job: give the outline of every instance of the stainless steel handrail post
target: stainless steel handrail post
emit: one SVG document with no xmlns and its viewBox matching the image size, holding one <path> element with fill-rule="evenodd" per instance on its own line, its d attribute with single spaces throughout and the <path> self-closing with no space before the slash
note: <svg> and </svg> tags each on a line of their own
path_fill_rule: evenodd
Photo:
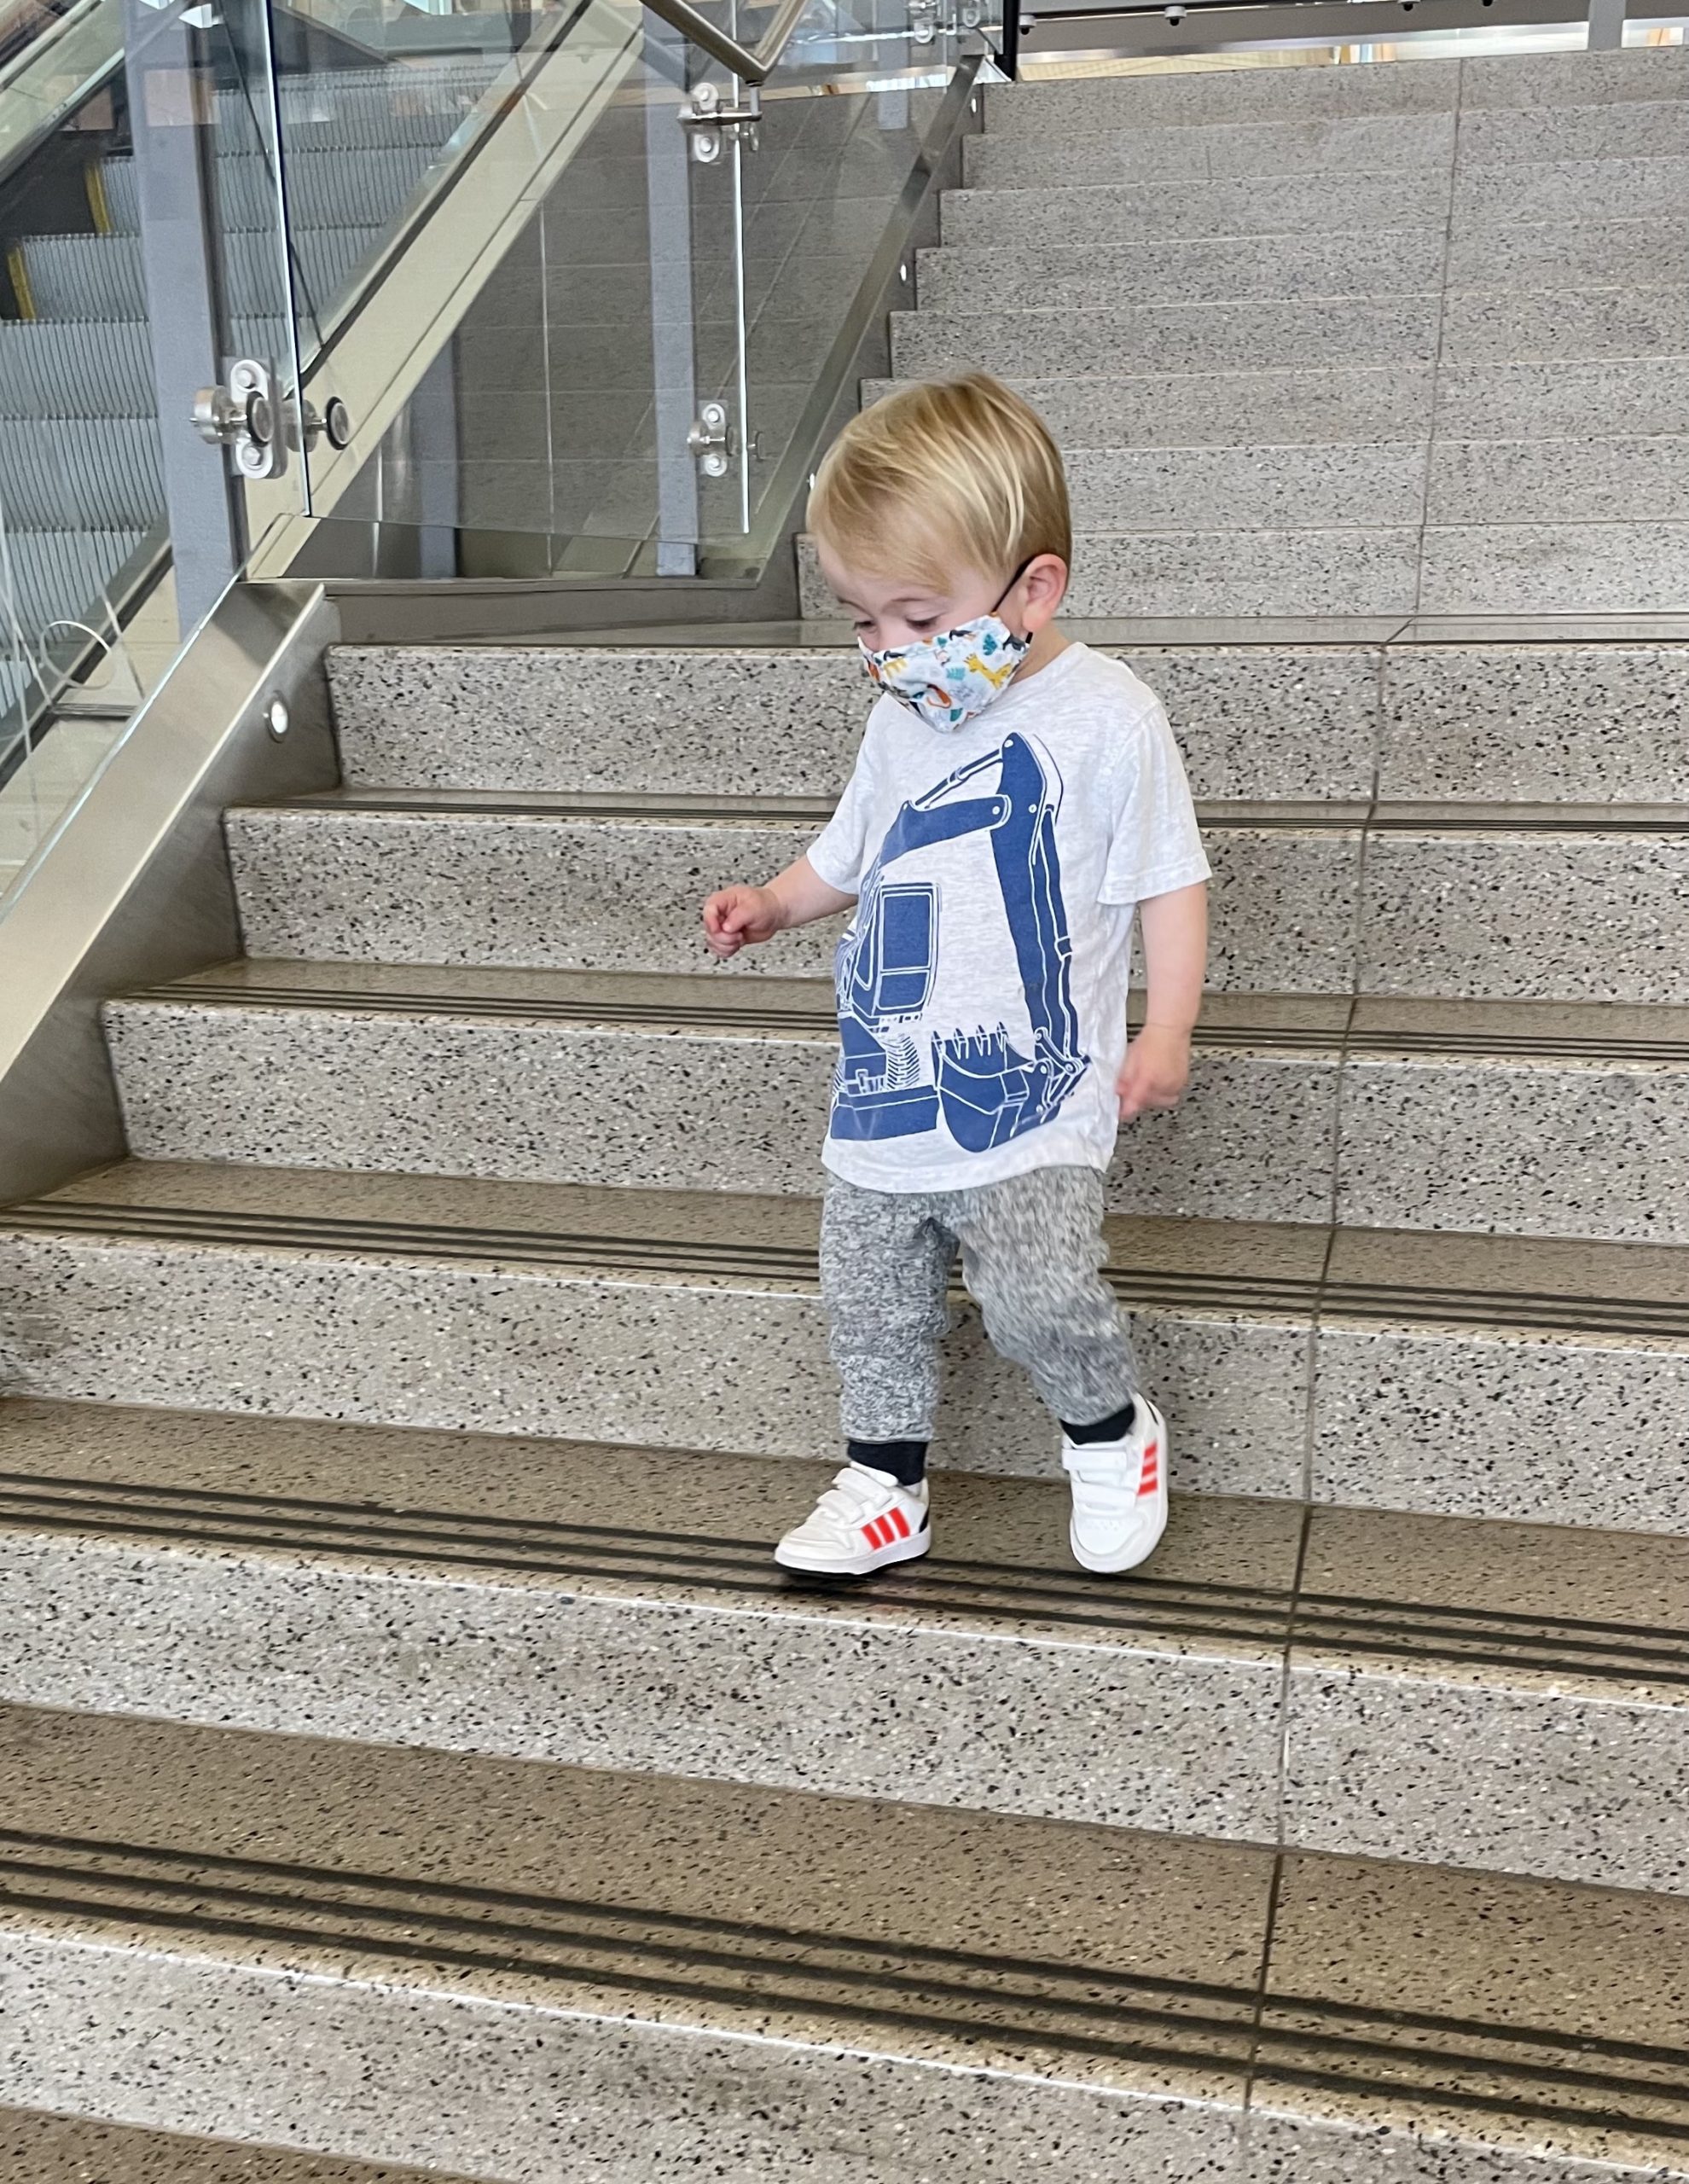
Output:
<svg viewBox="0 0 1689 2184">
<path fill-rule="evenodd" d="M 670 578 L 696 574 L 700 531 L 699 482 L 689 438 L 697 412 L 689 151 L 686 131 L 680 125 L 679 107 L 659 95 L 668 79 L 684 86 L 688 57 L 683 37 L 662 13 L 661 23 L 647 21 L 648 84 L 643 110 L 657 496 L 657 573 Z"/>
<path fill-rule="evenodd" d="M 193 421 L 196 395 L 220 380 L 219 308 L 213 201 L 203 146 L 202 72 L 196 69 L 192 32 L 179 4 L 158 11 L 142 0 L 125 0 L 125 61 L 140 216 L 141 242 L 167 515 L 173 553 L 178 624 L 184 636 L 197 625 L 223 593 L 244 557 L 241 513 L 223 455 L 206 447 Z"/>
</svg>

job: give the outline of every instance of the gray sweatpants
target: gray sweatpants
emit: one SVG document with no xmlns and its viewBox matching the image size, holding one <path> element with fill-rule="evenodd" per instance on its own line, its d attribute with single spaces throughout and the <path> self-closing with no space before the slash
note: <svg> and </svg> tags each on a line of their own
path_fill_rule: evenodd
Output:
<svg viewBox="0 0 1689 2184">
<path fill-rule="evenodd" d="M 1000 1354 L 1027 1368 L 1042 1398 L 1058 1418 L 1075 1425 L 1094 1423 L 1123 1409 L 1136 1391 L 1137 1372 L 1128 1334 L 1112 1293 L 1102 1279 L 1103 1176 L 1091 1168 L 1062 1165 L 960 1192 L 920 1195 L 872 1191 L 830 1177 L 823 1215 L 821 1270 L 833 1360 L 843 1381 L 843 1426 L 846 1438 L 880 1442 L 931 1438 L 938 1394 L 937 1345 L 949 1323 L 947 1290 L 959 1249 L 966 1285 L 982 1309 L 987 1333 Z"/>
</svg>

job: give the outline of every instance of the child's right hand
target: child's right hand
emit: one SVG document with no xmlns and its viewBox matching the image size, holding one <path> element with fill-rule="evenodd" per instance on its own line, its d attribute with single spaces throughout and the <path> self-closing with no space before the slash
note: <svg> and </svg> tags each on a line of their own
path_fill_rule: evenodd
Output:
<svg viewBox="0 0 1689 2184">
<path fill-rule="evenodd" d="M 704 905 L 703 916 L 706 944 L 712 955 L 723 961 L 732 957 L 745 945 L 765 943 L 784 928 L 786 921 L 779 899 L 771 888 L 737 885 L 713 894 Z"/>
</svg>

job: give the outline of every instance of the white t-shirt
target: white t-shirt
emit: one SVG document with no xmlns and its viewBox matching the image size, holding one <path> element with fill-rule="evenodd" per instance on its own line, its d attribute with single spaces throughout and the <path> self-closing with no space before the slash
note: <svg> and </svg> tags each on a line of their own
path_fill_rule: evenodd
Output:
<svg viewBox="0 0 1689 2184">
<path fill-rule="evenodd" d="M 824 1161 L 839 1176 L 868 1188 L 908 1193 L 964 1189 L 1058 1164 L 1107 1167 L 1117 1134 L 1117 1079 L 1125 1054 L 1131 941 L 1136 904 L 1210 875 L 1181 763 L 1160 701 L 1125 665 L 1075 643 L 955 733 L 938 734 L 889 695 L 874 706 L 855 770 L 835 815 L 808 854 L 824 882 L 861 898 L 836 963 L 842 1047 Z"/>
</svg>

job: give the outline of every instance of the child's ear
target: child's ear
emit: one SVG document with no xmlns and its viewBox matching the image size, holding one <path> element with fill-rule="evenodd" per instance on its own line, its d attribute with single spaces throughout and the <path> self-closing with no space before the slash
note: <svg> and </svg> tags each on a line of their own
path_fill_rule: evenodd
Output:
<svg viewBox="0 0 1689 2184">
<path fill-rule="evenodd" d="M 1038 555 L 1029 565 L 1021 583 L 1029 628 L 1033 633 L 1053 619 L 1059 610 L 1069 581 L 1068 564 L 1053 553 Z"/>
</svg>

